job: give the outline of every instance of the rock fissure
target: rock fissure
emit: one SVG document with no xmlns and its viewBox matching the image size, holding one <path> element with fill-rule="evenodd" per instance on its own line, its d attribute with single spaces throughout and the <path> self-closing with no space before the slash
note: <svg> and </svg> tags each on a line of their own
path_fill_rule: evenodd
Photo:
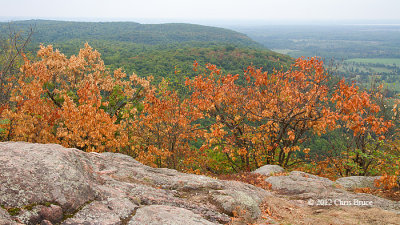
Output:
<svg viewBox="0 0 400 225">
<path fill-rule="evenodd" d="M 128 217 L 124 218 L 120 218 L 121 222 L 121 225 L 128 225 L 130 220 L 135 216 L 137 211 L 140 207 L 136 207 L 133 211 Z"/>
<path fill-rule="evenodd" d="M 93 202 L 93 200 L 86 202 L 75 210 L 75 211 L 71 213 L 67 213 L 63 214 L 63 216 L 62 221 L 60 221 L 61 223 L 66 220 L 73 217 L 86 206 Z"/>
</svg>

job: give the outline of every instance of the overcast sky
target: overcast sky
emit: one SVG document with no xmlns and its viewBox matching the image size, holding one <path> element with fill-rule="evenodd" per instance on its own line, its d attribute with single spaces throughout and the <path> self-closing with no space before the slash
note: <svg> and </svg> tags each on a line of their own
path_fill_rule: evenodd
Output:
<svg viewBox="0 0 400 225">
<path fill-rule="evenodd" d="M 142 0 L 0 0 L 0 17 L 4 18 L 47 19 L 101 20 L 105 21 L 116 20 L 134 20 L 140 22 L 150 21 L 161 22 L 169 22 L 214 21 L 264 21 L 268 22 L 293 21 L 330 22 L 348 20 L 372 20 L 400 21 L 400 0 L 239 0 Z"/>
</svg>

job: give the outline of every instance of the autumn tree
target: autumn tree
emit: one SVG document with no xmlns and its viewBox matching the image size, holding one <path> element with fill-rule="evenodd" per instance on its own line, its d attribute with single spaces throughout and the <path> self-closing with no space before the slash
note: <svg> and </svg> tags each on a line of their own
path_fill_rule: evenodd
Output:
<svg viewBox="0 0 400 225">
<path fill-rule="evenodd" d="M 8 107 L 8 104 L 10 99 L 11 91 L 15 83 L 18 79 L 20 63 L 23 62 L 22 54 L 30 41 L 31 37 L 33 33 L 33 28 L 31 28 L 27 35 L 22 35 L 18 33 L 9 25 L 8 30 L 10 31 L 5 36 L 0 36 L 0 114 L 3 109 Z"/>
<path fill-rule="evenodd" d="M 339 174 L 343 176 L 354 175 L 368 175 L 379 162 L 378 160 L 379 156 L 382 151 L 385 137 L 385 134 L 393 124 L 390 120 L 385 120 L 385 117 L 378 115 L 382 108 L 377 104 L 377 100 L 384 98 L 380 92 L 366 91 L 361 91 L 355 84 L 349 85 L 342 79 L 337 85 L 336 89 L 331 99 L 332 103 L 334 103 L 339 126 L 342 128 L 344 133 L 347 138 L 346 149 L 342 149 L 341 157 L 344 161 L 340 160 L 333 164 L 338 168 Z"/>
<path fill-rule="evenodd" d="M 203 72 L 191 81 L 187 79 L 187 84 L 193 92 L 191 96 L 191 104 L 194 109 L 203 115 L 203 119 L 202 123 L 205 130 L 204 137 L 205 141 L 202 149 L 208 149 L 209 157 L 214 158 L 213 170 L 222 170 L 227 167 L 231 167 L 233 171 L 240 171 L 250 166 L 250 157 L 254 152 L 249 151 L 247 140 L 244 135 L 251 133 L 252 127 L 247 125 L 246 121 L 247 115 L 244 106 L 246 96 L 243 87 L 238 86 L 235 82 L 238 78 L 238 75 L 222 75 L 219 69 L 214 65 L 208 64 Z M 197 63 L 195 63 L 195 70 L 197 70 Z"/>
<path fill-rule="evenodd" d="M 299 145 L 304 139 L 307 131 L 313 131 L 318 134 L 324 132 L 327 127 L 334 128 L 335 117 L 326 106 L 328 89 L 326 83 L 328 77 L 323 67 L 323 62 L 315 58 L 307 59 L 298 59 L 292 68 L 287 71 L 275 71 L 270 74 L 249 66 L 242 79 L 246 80 L 246 85 L 237 85 L 239 75 L 222 75 L 214 65 L 208 65 L 206 71 L 187 83 L 189 87 L 193 90 L 192 99 L 193 106 L 202 113 L 210 124 L 205 135 L 205 147 L 209 148 L 224 155 L 233 170 L 249 170 L 267 163 L 288 166 L 294 153 L 301 150 Z"/>
<path fill-rule="evenodd" d="M 274 71 L 274 73 L 270 74 L 250 67 L 247 72 L 247 80 L 252 84 L 247 87 L 248 93 L 251 98 L 247 106 L 251 121 L 258 121 L 258 135 L 253 141 L 262 151 L 262 157 L 263 163 L 277 163 L 283 166 L 290 166 L 290 158 L 297 152 L 301 150 L 300 145 L 308 138 L 307 134 L 311 134 L 319 135 L 325 132 L 327 128 L 334 129 L 336 116 L 331 111 L 328 105 L 328 82 L 330 78 L 323 66 L 323 61 L 316 58 L 303 59 L 299 58 L 295 63 L 288 71 Z M 306 147 L 303 151 L 307 153 L 311 150 Z"/>
<path fill-rule="evenodd" d="M 166 167 L 180 170 L 191 171 L 198 170 L 201 156 L 191 144 L 199 137 L 201 130 L 198 129 L 199 125 L 194 123 L 201 115 L 195 112 L 187 100 L 181 100 L 177 93 L 168 89 L 168 84 L 165 80 L 160 84 L 158 89 L 153 89 L 146 94 L 141 113 L 134 122 L 133 126 L 135 131 L 135 156 L 141 161 L 153 166 L 160 167 Z"/>
<path fill-rule="evenodd" d="M 336 119 L 336 130 L 334 131 L 337 135 L 336 140 L 329 140 L 330 149 L 325 157 L 322 161 L 315 160 L 305 166 L 309 172 L 333 178 L 355 175 L 360 175 L 395 174 L 400 163 L 399 152 L 396 148 L 396 132 L 393 134 L 394 122 L 398 120 L 385 108 L 389 108 L 391 104 L 381 93 L 380 89 L 362 90 L 355 84 L 349 84 L 342 80 L 333 88 L 330 100 L 333 112 Z M 395 106 L 394 111 L 397 111 Z"/>
<path fill-rule="evenodd" d="M 128 140 L 128 135 L 125 131 L 125 124 L 120 122 L 124 112 L 134 110 L 137 103 L 143 96 L 145 90 L 149 88 L 149 83 L 135 75 L 126 78 L 126 74 L 119 70 L 110 73 L 105 67 L 99 53 L 86 44 L 84 49 L 81 49 L 78 55 L 68 58 L 57 50 L 53 50 L 52 46 L 41 46 L 37 56 L 41 59 L 33 62 L 25 58 L 25 62 L 21 69 L 22 74 L 16 87 L 13 91 L 11 100 L 15 103 L 16 107 L 3 112 L 2 116 L 9 119 L 9 123 L 2 127 L 7 130 L 4 139 L 9 140 L 19 140 L 44 143 L 59 143 L 68 147 L 75 147 L 87 151 L 115 151 L 126 147 Z"/>
</svg>

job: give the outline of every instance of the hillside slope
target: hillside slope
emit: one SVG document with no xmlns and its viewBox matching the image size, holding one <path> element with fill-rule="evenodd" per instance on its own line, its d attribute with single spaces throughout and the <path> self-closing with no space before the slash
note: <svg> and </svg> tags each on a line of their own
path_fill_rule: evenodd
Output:
<svg viewBox="0 0 400 225">
<path fill-rule="evenodd" d="M 74 22 L 62 21 L 40 20 L 30 20 L 26 21 L 15 21 L 11 23 L 12 27 L 17 31 L 27 31 L 30 27 L 34 27 L 35 33 L 33 37 L 33 41 L 47 44 L 52 43 L 68 41 L 72 39 L 79 39 L 84 41 L 99 40 L 104 40 L 128 42 L 132 43 L 158 45 L 156 44 L 167 44 L 189 42 L 204 42 L 227 43 L 256 47 L 262 47 L 262 45 L 252 40 L 244 34 L 234 31 L 222 28 L 190 24 L 177 23 L 161 24 L 141 24 L 133 22 Z M 6 33 L 9 23 L 0 23 L 0 29 L 1 33 Z"/>
<path fill-rule="evenodd" d="M 92 47 L 100 52 L 105 63 L 110 69 L 114 69 L 121 68 L 129 74 L 133 72 L 141 76 L 147 76 L 152 75 L 157 82 L 163 77 L 165 78 L 169 77 L 174 80 L 177 78 L 192 77 L 198 74 L 192 70 L 192 65 L 195 60 L 201 65 L 208 63 L 214 64 L 224 72 L 234 74 L 241 74 L 248 66 L 252 65 L 258 68 L 261 67 L 266 70 L 271 71 L 275 68 L 280 68 L 289 65 L 293 59 L 288 56 L 277 53 L 266 49 L 252 48 L 227 44 L 203 43 L 203 45 L 188 44 L 170 45 L 144 45 L 114 41 L 110 41 L 94 40 L 89 43 Z M 84 45 L 82 40 L 72 40 L 71 41 L 54 44 L 54 47 L 69 56 L 77 53 Z"/>
<path fill-rule="evenodd" d="M 30 20 L 28 21 L 16 21 L 9 23 L 0 23 L 0 41 L 8 38 L 3 36 L 9 34 L 10 29 L 20 33 L 23 38 L 31 28 L 34 30 L 31 41 L 25 52 L 29 58 L 35 58 L 40 45 L 51 45 L 67 56 L 77 55 L 87 42 L 94 49 L 100 52 L 106 66 L 112 70 L 120 68 L 129 75 L 135 73 L 142 77 L 152 76 L 154 78 L 152 83 L 156 85 L 164 79 L 168 81 L 169 87 L 177 90 L 180 95 L 186 93 L 185 82 L 186 78 L 192 78 L 199 74 L 192 69 L 195 61 L 200 65 L 210 63 L 216 65 L 224 74 L 242 74 L 249 65 L 271 72 L 275 69 L 286 68 L 294 61 L 291 57 L 271 51 L 243 34 L 232 30 L 214 27 L 190 24 L 142 24 L 131 22 L 76 22 L 41 20 Z"/>
<path fill-rule="evenodd" d="M 192 71 L 192 65 L 195 60 L 201 65 L 208 63 L 214 64 L 224 72 L 234 74 L 240 74 L 250 65 L 270 71 L 274 69 L 289 65 L 292 61 L 291 57 L 281 54 L 275 53 L 241 33 L 226 29 L 192 24 L 142 24 L 131 22 L 75 22 L 40 20 L 31 20 L 27 21 L 17 21 L 9 23 L 0 23 L 0 36 L 8 33 L 9 26 L 17 32 L 28 32 L 31 26 L 34 31 L 28 51 L 34 56 L 40 44 L 46 45 L 50 44 L 68 56 L 78 53 L 86 41 L 101 53 L 106 65 L 111 69 L 121 68 L 129 74 L 135 73 L 141 76 L 153 76 L 155 82 L 159 82 L 162 78 L 166 78 L 170 81 L 182 85 L 185 77 L 193 77 L 197 74 Z"/>
</svg>

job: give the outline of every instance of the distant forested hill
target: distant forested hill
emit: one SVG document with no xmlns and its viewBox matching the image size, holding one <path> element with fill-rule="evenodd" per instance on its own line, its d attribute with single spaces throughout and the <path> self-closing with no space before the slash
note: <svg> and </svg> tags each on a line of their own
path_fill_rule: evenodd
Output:
<svg viewBox="0 0 400 225">
<path fill-rule="evenodd" d="M 163 45 L 147 45 L 105 40 L 95 40 L 88 43 L 102 54 L 102 58 L 107 66 L 113 69 L 121 68 L 129 74 L 133 72 L 141 76 L 147 76 L 152 75 L 157 82 L 164 78 L 170 78 L 176 81 L 179 76 L 181 81 L 186 77 L 193 77 L 197 74 L 192 70 L 192 65 L 195 60 L 201 65 L 208 63 L 214 64 L 224 72 L 234 74 L 242 73 L 248 66 L 252 65 L 258 68 L 262 67 L 266 70 L 271 71 L 275 68 L 278 69 L 282 66 L 287 66 L 292 62 L 292 58 L 263 48 L 251 48 L 243 46 L 238 46 L 227 43 L 194 43 Z M 75 54 L 84 46 L 84 42 L 76 39 L 65 42 L 55 43 L 53 46 L 68 55 Z"/>
<path fill-rule="evenodd" d="M 155 45 L 160 44 L 170 44 L 186 42 L 205 42 L 228 43 L 256 47 L 261 47 L 262 45 L 254 41 L 242 33 L 222 28 L 190 24 L 175 23 L 163 24 L 141 24 L 133 22 L 72 22 L 62 21 L 40 20 L 30 20 L 26 21 L 15 21 L 11 23 L 12 27 L 17 30 L 27 30 L 33 26 L 36 32 L 32 41 L 46 43 L 52 43 L 68 41 L 72 39 L 78 39 L 87 41 L 96 40 L 101 40 L 118 41 L 134 43 Z M 0 30 L 2 34 L 8 29 L 9 23 L 0 23 Z"/>
<path fill-rule="evenodd" d="M 234 74 L 241 73 L 250 65 L 270 71 L 289 65 L 292 59 L 288 56 L 274 52 L 268 49 L 241 33 L 226 29 L 213 27 L 189 24 L 142 24 L 131 22 L 73 22 L 38 20 L 30 20 L 28 21 L 17 21 L 9 23 L 0 23 L 0 34 L 7 34 L 10 27 L 23 35 L 32 27 L 34 31 L 31 44 L 28 49 L 33 58 L 40 44 L 46 45 L 51 44 L 57 49 L 68 56 L 78 53 L 86 42 L 101 53 L 106 65 L 111 69 L 121 68 L 128 74 L 135 73 L 141 76 L 153 76 L 156 83 L 165 78 L 175 85 L 183 85 L 185 77 L 192 77 L 196 75 L 192 69 L 192 65 L 195 60 L 201 65 L 208 63 L 214 64 L 224 72 Z"/>
</svg>

